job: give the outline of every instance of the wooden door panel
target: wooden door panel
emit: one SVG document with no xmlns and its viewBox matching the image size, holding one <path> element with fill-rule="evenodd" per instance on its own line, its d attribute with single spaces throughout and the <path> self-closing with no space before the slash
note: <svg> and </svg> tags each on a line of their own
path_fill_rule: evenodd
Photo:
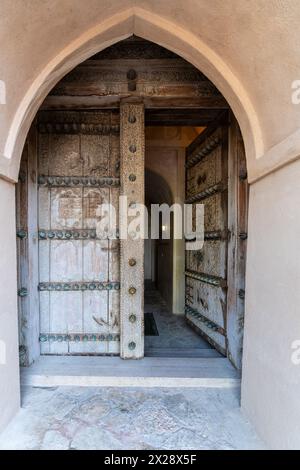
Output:
<svg viewBox="0 0 300 470">
<path fill-rule="evenodd" d="M 82 329 L 83 320 L 82 315 L 82 296 L 80 292 L 50 292 L 50 333 L 54 333 L 60 332 L 61 334 L 76 333 Z"/>
<path fill-rule="evenodd" d="M 81 154 L 83 161 L 83 176 L 90 176 L 99 177 L 108 176 L 109 172 L 110 144 L 110 136 L 104 135 L 82 135 L 81 142 Z"/>
<path fill-rule="evenodd" d="M 120 326 L 119 310 L 120 308 L 120 293 L 111 291 L 109 293 L 109 317 L 108 319 L 110 327 L 110 331 L 116 333 L 118 333 Z"/>
<path fill-rule="evenodd" d="M 41 331 L 40 338 L 42 354 L 94 354 L 119 353 L 120 316 L 119 288 L 120 274 L 119 240 L 97 239 L 97 209 L 100 203 L 118 202 L 119 190 L 119 113 L 97 111 L 89 113 L 76 112 L 40 113 L 39 120 L 39 225 L 40 303 Z"/>
<path fill-rule="evenodd" d="M 50 134 L 48 133 L 43 133 L 39 132 L 38 137 L 38 160 L 39 174 L 44 175 L 49 175 L 49 163 L 50 141 Z"/>
<path fill-rule="evenodd" d="M 89 340 L 80 341 L 74 340 L 74 341 L 69 342 L 68 353 L 62 353 L 60 354 L 81 355 L 106 355 L 108 352 L 108 347 L 106 343 L 107 342 L 97 341 L 87 341 Z"/>
<path fill-rule="evenodd" d="M 110 197 L 110 192 L 108 188 L 99 188 L 95 189 L 87 188 L 83 188 L 83 228 L 90 229 L 96 228 L 97 216 L 97 209 L 100 204 L 108 204 Z"/>
<path fill-rule="evenodd" d="M 193 271 L 204 273 L 209 275 L 218 277 L 225 278 L 226 274 L 227 245 L 227 242 L 223 240 L 205 240 L 205 249 L 198 250 L 187 252 L 187 269 Z"/>
<path fill-rule="evenodd" d="M 202 336 L 208 340 L 216 349 L 224 355 L 226 355 L 227 344 L 226 341 L 226 337 L 222 334 L 217 331 L 214 331 L 213 327 L 206 319 L 202 319 L 196 316 L 194 312 L 190 313 L 188 310 L 186 313 L 186 318 L 188 322 L 192 327 L 194 329 Z"/>
<path fill-rule="evenodd" d="M 120 141 L 119 136 L 113 135 L 111 137 L 110 145 L 110 149 L 109 168 L 109 174 L 114 177 L 119 177 L 120 175 Z"/>
<path fill-rule="evenodd" d="M 67 240 L 52 240 L 50 243 L 50 282 L 58 282 L 56 281 L 65 282 L 80 281 L 82 277 L 82 266 L 83 260 L 82 245 L 82 241 Z"/>
<path fill-rule="evenodd" d="M 204 221 L 205 231 L 207 232 L 224 231 L 226 228 L 226 219 L 224 218 L 222 204 L 222 194 L 218 193 L 205 198 L 201 202 L 204 206 Z M 195 207 L 197 203 L 196 201 L 193 205 L 193 227 L 195 230 L 195 212 L 196 214 Z"/>
<path fill-rule="evenodd" d="M 51 223 L 51 229 L 69 229 L 82 228 L 82 188 L 52 188 L 49 189 L 50 193 L 51 207 L 50 205 Z M 40 225 L 39 229 L 50 229 L 50 227 L 44 227 Z"/>
<path fill-rule="evenodd" d="M 188 280 L 190 288 L 190 298 L 187 303 L 187 305 L 198 312 L 206 318 L 212 321 L 222 328 L 225 328 L 224 318 L 226 305 L 226 292 L 220 287 L 208 284 L 202 281 L 192 278 Z"/>
<path fill-rule="evenodd" d="M 109 241 L 107 240 L 88 240 L 90 241 L 83 240 L 82 250 L 84 254 L 83 265 L 83 275 L 84 279 L 88 281 L 92 281 L 96 279 L 99 281 L 108 281 L 109 267 L 109 261 L 107 253 Z M 119 260 L 118 259 L 114 261 L 118 264 Z M 117 280 L 114 277 L 113 280 Z"/>
<path fill-rule="evenodd" d="M 80 152 L 80 139 L 79 135 L 59 134 L 50 134 L 50 153 L 51 155 L 48 160 L 48 175 L 61 176 L 77 176 L 82 174 L 82 160 Z"/>
<path fill-rule="evenodd" d="M 204 133 L 199 135 L 187 149 L 186 156 L 186 203 L 204 205 L 204 244 L 201 250 L 186 252 L 186 317 L 188 322 L 203 336 L 223 354 L 226 354 L 226 343 L 227 279 L 228 235 L 227 209 L 228 205 L 227 195 L 228 177 L 227 167 L 228 163 L 228 129 L 226 123 L 224 122 L 207 129 Z M 193 219 L 193 230 L 197 224 Z M 194 217 L 197 212 L 194 208 Z"/>
<path fill-rule="evenodd" d="M 84 333 L 105 333 L 105 334 L 109 332 L 108 307 L 108 291 L 103 291 L 101 292 L 84 292 L 83 299 L 84 303 L 83 330 Z"/>
<path fill-rule="evenodd" d="M 119 262 L 120 256 L 120 244 L 119 240 L 109 240 L 108 244 L 109 256 L 109 267 L 108 271 L 109 275 L 109 280 L 113 280 L 118 281 L 120 280 L 120 266 Z M 118 292 L 115 294 L 119 296 Z"/>
<path fill-rule="evenodd" d="M 193 196 L 199 193 L 207 188 L 212 186 L 216 184 L 221 181 L 222 177 L 221 147 L 218 147 L 210 154 L 197 164 L 191 168 L 188 172 L 187 179 L 187 189 L 189 196 Z"/>
<path fill-rule="evenodd" d="M 50 240 L 43 240 L 43 243 L 39 243 L 39 251 L 38 249 L 39 255 L 39 282 L 50 282 Z"/>
<path fill-rule="evenodd" d="M 50 229 L 50 224 L 51 214 L 50 210 L 51 206 L 51 193 L 48 187 L 40 187 L 39 190 L 39 210 L 38 214 L 39 226 L 46 230 Z"/>
<path fill-rule="evenodd" d="M 43 332 L 50 332 L 50 292 L 49 292 L 44 291 L 39 293 L 40 319 L 40 331 Z M 45 349 L 47 343 L 41 343 L 41 348 L 43 345 Z M 49 348 L 49 343 L 47 342 L 48 350 Z"/>
</svg>

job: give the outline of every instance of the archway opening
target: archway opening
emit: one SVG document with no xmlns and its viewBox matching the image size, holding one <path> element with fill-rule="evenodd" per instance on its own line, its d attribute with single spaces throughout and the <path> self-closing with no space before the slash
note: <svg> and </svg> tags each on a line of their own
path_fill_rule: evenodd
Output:
<svg viewBox="0 0 300 470">
<path fill-rule="evenodd" d="M 146 205 L 166 203 L 191 204 L 194 210 L 197 203 L 204 205 L 204 246 L 195 250 L 186 250 L 186 240 L 146 241 L 146 251 L 148 255 L 147 274 L 156 282 L 170 309 L 178 313 L 194 332 L 228 358 L 239 368 L 241 364 L 242 330 L 247 221 L 247 189 L 245 157 L 242 138 L 236 121 L 226 101 L 211 82 L 193 66 L 175 54 L 155 44 L 135 36 L 108 48 L 75 68 L 55 86 L 44 102 L 31 128 L 23 154 L 17 191 L 18 210 L 19 312 L 21 363 L 29 365 L 41 355 L 120 355 L 124 357 L 142 357 L 144 349 L 143 311 L 135 299 L 143 299 L 143 288 L 139 282 L 142 271 L 133 272 L 142 260 L 134 252 L 124 261 L 132 268 L 122 267 L 118 235 L 112 240 L 97 233 L 97 211 L 100 204 L 112 202 L 119 212 L 118 199 L 121 191 L 128 196 L 133 207 L 146 188 Z M 138 179 L 145 162 L 134 158 L 142 155 L 145 140 L 146 182 Z M 129 123 L 138 126 L 132 134 L 124 117 Z M 140 120 L 133 114 L 142 111 Z M 160 233 L 166 229 L 161 222 Z"/>
</svg>

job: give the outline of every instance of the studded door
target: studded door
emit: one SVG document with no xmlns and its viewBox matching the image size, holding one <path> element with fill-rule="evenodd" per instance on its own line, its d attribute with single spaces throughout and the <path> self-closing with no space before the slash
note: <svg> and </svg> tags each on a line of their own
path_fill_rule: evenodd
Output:
<svg viewBox="0 0 300 470">
<path fill-rule="evenodd" d="M 110 111 L 85 112 L 45 111 L 40 113 L 38 121 L 38 155 L 39 175 L 38 182 L 39 222 L 39 285 L 40 307 L 40 338 L 42 354 L 119 354 L 120 322 L 119 291 L 119 240 L 108 240 L 107 235 L 99 236 L 96 226 L 99 214 L 97 209 L 101 203 L 113 203 L 117 208 L 119 192 L 119 113 Z"/>
<path fill-rule="evenodd" d="M 227 246 L 228 232 L 227 228 L 228 184 L 228 125 L 216 125 L 209 128 L 194 141 L 188 148 L 186 154 L 186 203 L 196 204 L 200 203 L 204 204 L 204 244 L 202 250 L 192 251 L 186 251 L 186 305 L 185 309 L 187 321 L 220 352 L 225 355 L 227 350 L 226 326 L 227 306 Z"/>
</svg>

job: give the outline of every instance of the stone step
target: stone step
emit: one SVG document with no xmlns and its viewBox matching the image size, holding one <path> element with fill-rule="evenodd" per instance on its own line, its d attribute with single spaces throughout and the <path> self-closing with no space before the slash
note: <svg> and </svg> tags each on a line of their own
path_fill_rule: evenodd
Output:
<svg viewBox="0 0 300 470">
<path fill-rule="evenodd" d="M 150 347 L 145 349 L 145 357 L 162 357 L 171 358 L 175 357 L 180 358 L 211 358 L 224 357 L 213 348 L 166 348 L 154 347 Z"/>
<path fill-rule="evenodd" d="M 240 386 L 240 379 L 239 374 L 226 358 L 178 358 L 146 357 L 140 360 L 123 360 L 118 357 L 72 356 L 41 356 L 38 361 L 28 368 L 21 368 L 21 385 L 40 387 L 69 386 L 112 387 L 185 387 L 230 388 Z"/>
</svg>

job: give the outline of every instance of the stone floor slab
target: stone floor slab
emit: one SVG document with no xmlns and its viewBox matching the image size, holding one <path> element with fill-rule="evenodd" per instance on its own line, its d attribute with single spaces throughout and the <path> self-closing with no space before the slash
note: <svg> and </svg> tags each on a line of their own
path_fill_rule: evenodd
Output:
<svg viewBox="0 0 300 470">
<path fill-rule="evenodd" d="M 107 449 L 112 450 L 129 449 L 193 449 L 263 449 L 264 445 L 255 434 L 249 423 L 242 415 L 240 410 L 238 389 L 218 389 L 144 388 L 93 388 L 71 387 L 43 388 L 24 387 L 22 398 L 22 409 L 0 437 L 0 449 Z"/>
</svg>

